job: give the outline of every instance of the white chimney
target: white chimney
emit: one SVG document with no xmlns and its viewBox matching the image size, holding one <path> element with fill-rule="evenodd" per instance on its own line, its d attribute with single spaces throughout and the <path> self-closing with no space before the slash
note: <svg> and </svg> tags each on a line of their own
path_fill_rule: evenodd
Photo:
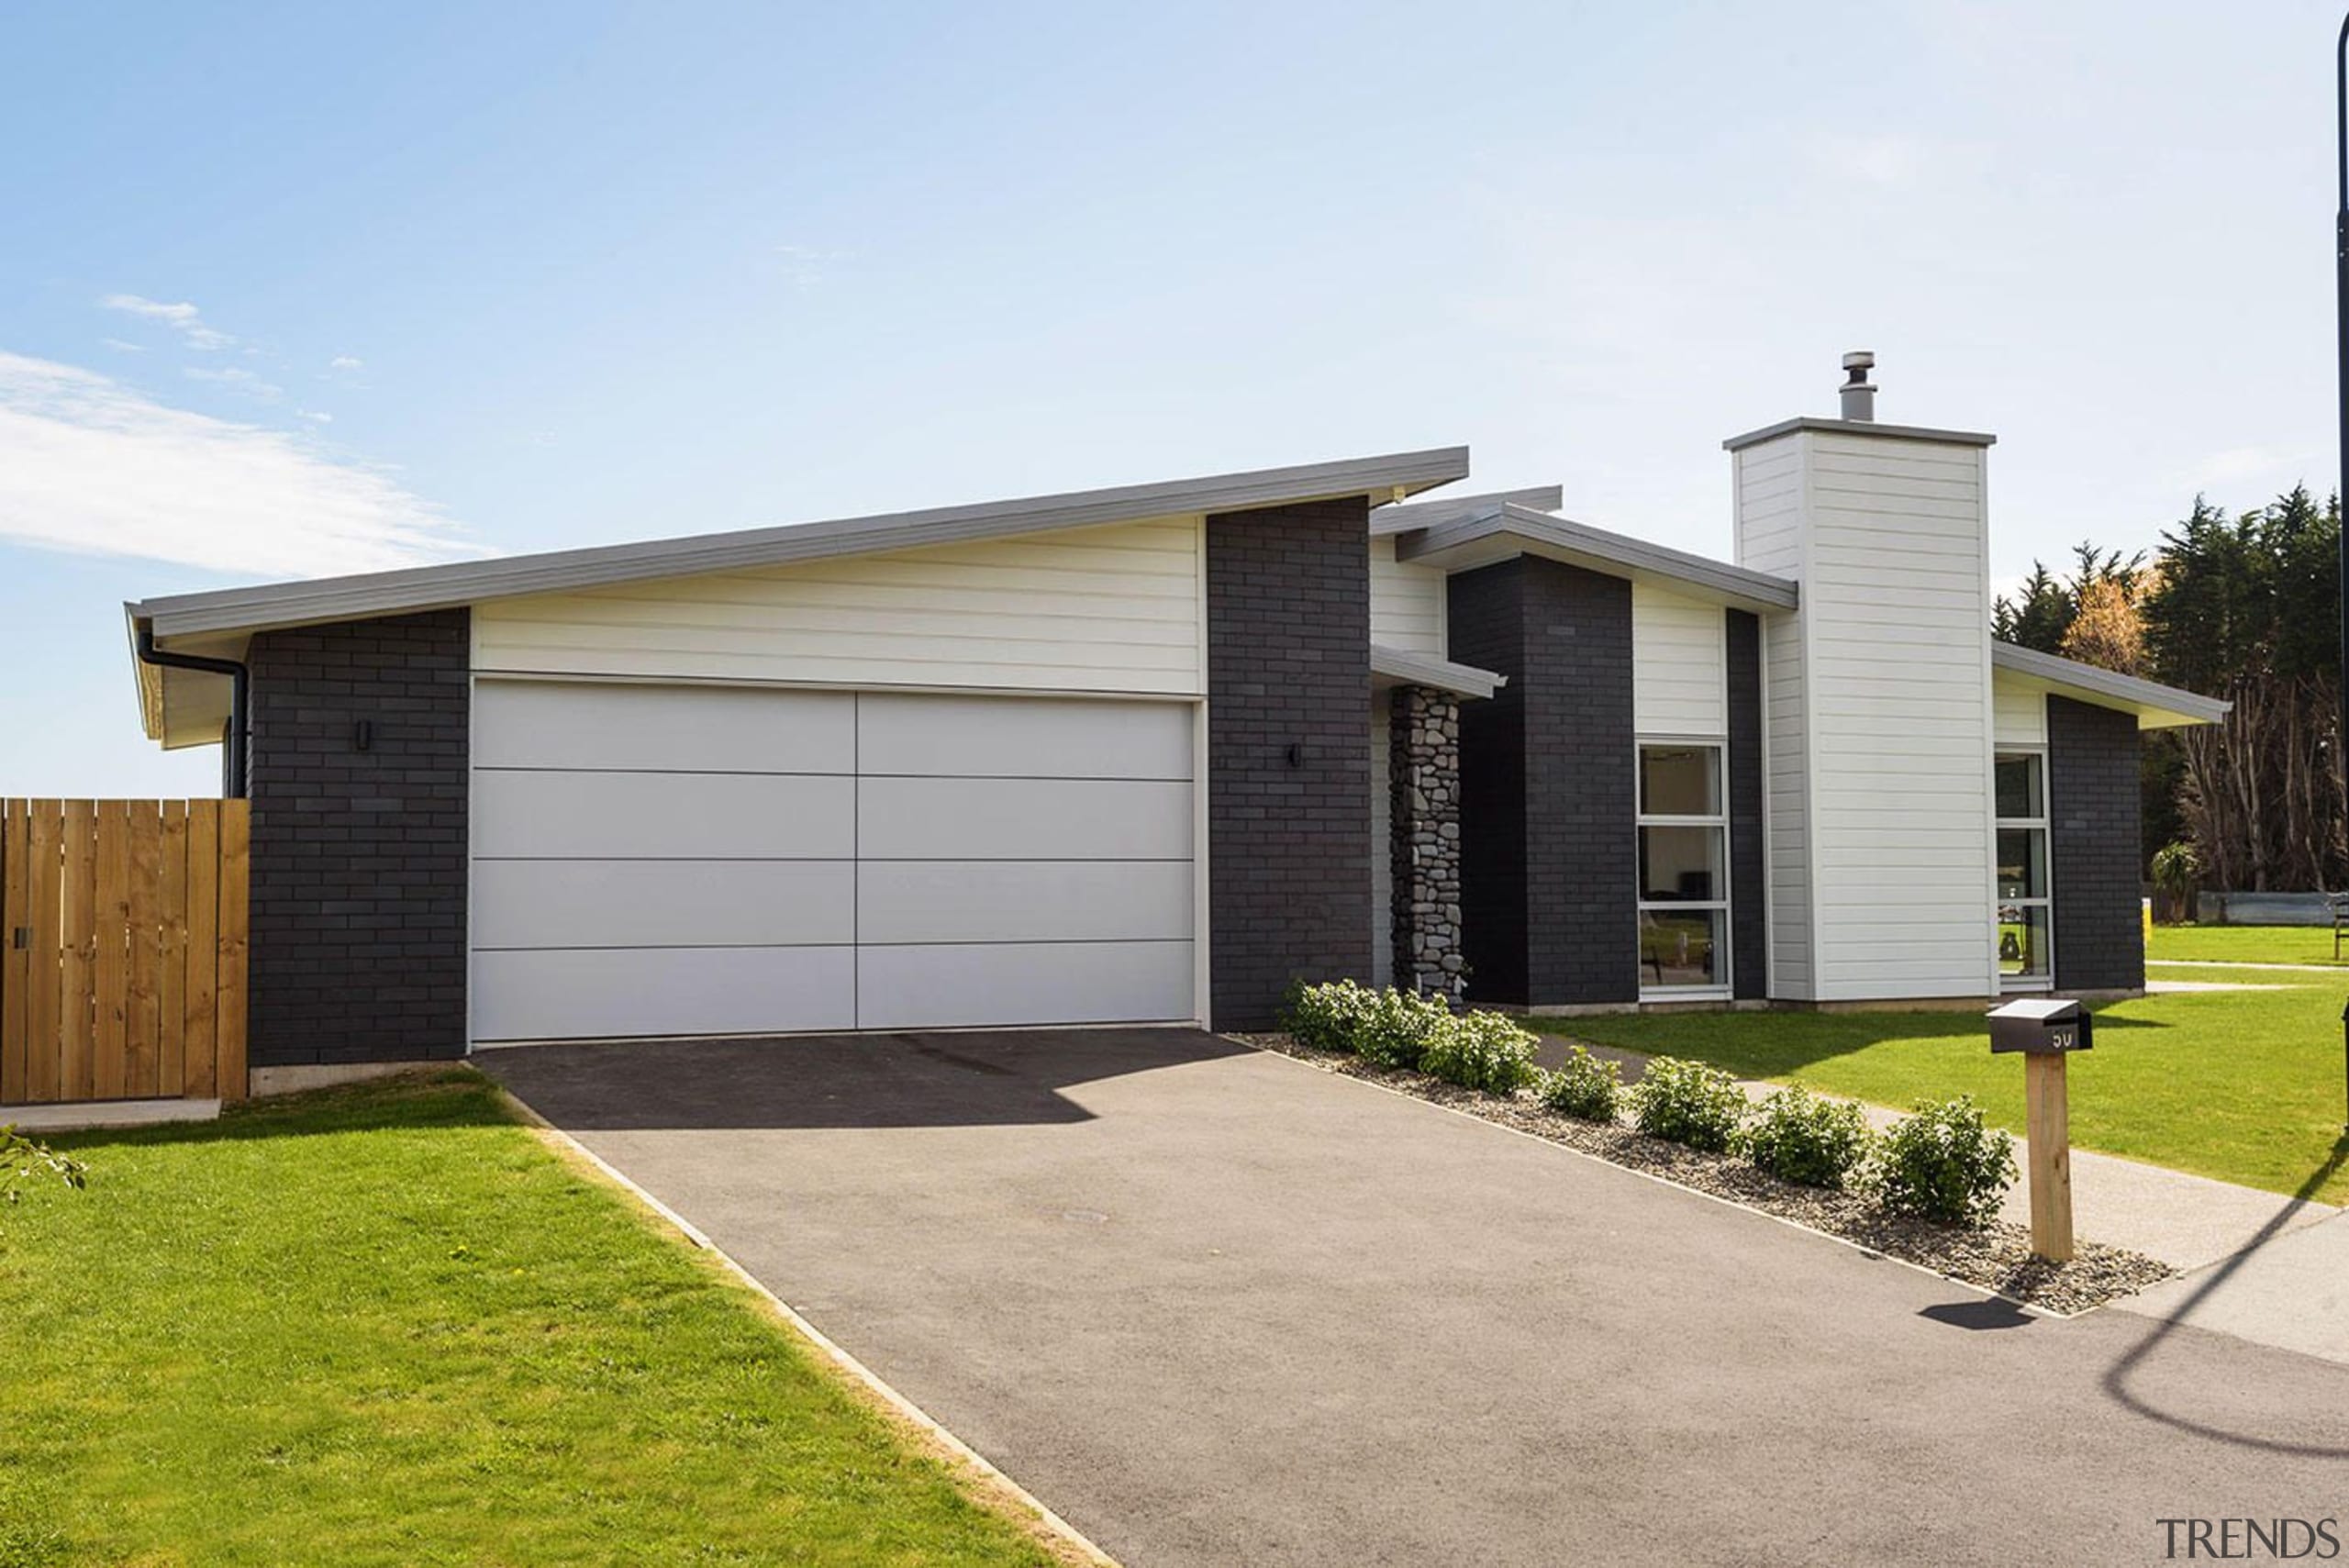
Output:
<svg viewBox="0 0 2349 1568">
<path fill-rule="evenodd" d="M 1984 998 L 1998 989 L 1992 932 L 1991 711 L 1986 459 L 1991 435 L 1875 423 L 1872 354 L 1845 355 L 1841 418 L 1798 417 L 1731 439 L 1738 563 L 1799 582 L 1800 606 L 1764 622 L 1773 996 L 1820 1000 Z"/>
</svg>

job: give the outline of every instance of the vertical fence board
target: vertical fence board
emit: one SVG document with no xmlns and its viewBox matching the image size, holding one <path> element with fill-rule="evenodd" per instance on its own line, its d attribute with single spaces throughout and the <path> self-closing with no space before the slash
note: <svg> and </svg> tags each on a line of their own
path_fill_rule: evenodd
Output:
<svg viewBox="0 0 2349 1568">
<path fill-rule="evenodd" d="M 28 881 L 32 929 L 24 1010 L 28 1045 L 26 1099 L 31 1103 L 48 1103 L 61 1098 L 61 1030 L 62 971 L 61 901 L 62 894 L 62 818 L 60 802 L 44 800 L 28 802 L 30 858 Z"/>
<path fill-rule="evenodd" d="M 0 1104 L 22 1103 L 26 1097 L 28 1047 L 26 1027 L 32 918 L 29 903 L 30 855 L 28 802 L 0 800 Z"/>
<path fill-rule="evenodd" d="M 217 1095 L 225 1102 L 241 1101 L 247 1095 L 247 986 L 250 844 L 250 808 L 247 800 L 224 800 L 220 806 L 218 975 L 217 1018 Z"/>
<path fill-rule="evenodd" d="M 135 801 L 125 804 L 129 877 L 127 902 L 128 950 L 122 1094 L 128 1098 L 153 1098 L 159 1094 L 161 1046 L 159 1018 L 161 912 L 160 899 L 161 806 L 159 802 Z"/>
<path fill-rule="evenodd" d="M 159 1044 L 156 1094 L 168 1098 L 183 1095 L 185 1078 L 188 909 L 188 843 L 186 802 L 162 801 L 159 829 L 159 923 L 157 950 L 160 970 L 156 1001 Z"/>
<path fill-rule="evenodd" d="M 219 804 L 209 799 L 189 802 L 187 876 L 186 987 L 184 1012 L 185 1093 L 189 1097 L 208 1098 L 217 1095 L 217 1050 Z"/>
<path fill-rule="evenodd" d="M 125 801 L 106 800 L 96 803 L 96 892 L 94 929 L 96 944 L 94 970 L 95 1012 L 92 1071 L 92 1094 L 98 1099 L 121 1098 L 125 1092 L 125 1056 L 128 1013 L 129 905 L 129 823 Z"/>
<path fill-rule="evenodd" d="M 61 1070 L 60 1098 L 83 1101 L 94 1097 L 93 1054 L 95 1041 L 95 961 L 97 956 L 96 865 L 97 811 L 94 801 L 67 801 L 62 813 L 63 877 L 61 905 Z"/>
</svg>

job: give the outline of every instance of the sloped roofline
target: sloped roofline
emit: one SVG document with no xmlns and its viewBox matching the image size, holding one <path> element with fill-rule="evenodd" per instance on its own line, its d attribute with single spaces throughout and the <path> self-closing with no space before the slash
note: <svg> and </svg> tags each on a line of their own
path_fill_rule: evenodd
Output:
<svg viewBox="0 0 2349 1568">
<path fill-rule="evenodd" d="M 1218 513 L 1356 495 L 1391 501 L 1465 477 L 1469 449 L 1454 447 L 963 506 L 166 596 L 125 606 L 133 627 L 146 623 L 159 639 L 414 613 L 500 598 L 1080 528 L 1153 517 Z"/>
<path fill-rule="evenodd" d="M 2223 720 L 2232 706 L 2230 702 L 2013 644 L 1995 640 L 1992 645 L 1992 668 L 2036 682 L 2101 706 L 2124 707 L 2137 712 L 2141 718 L 2168 719 L 2172 724 L 2142 725 L 2146 728 L 2170 727 L 2179 723 L 2216 723 Z"/>
<path fill-rule="evenodd" d="M 1529 551 L 1620 574 L 1659 578 L 1748 608 L 1791 611 L 1799 602 L 1797 582 L 1506 503 L 1398 538 L 1397 559 L 1456 569 Z"/>
</svg>

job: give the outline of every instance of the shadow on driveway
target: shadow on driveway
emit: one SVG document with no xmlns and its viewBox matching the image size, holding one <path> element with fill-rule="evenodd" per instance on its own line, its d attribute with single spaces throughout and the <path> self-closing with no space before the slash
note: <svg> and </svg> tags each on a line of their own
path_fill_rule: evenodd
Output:
<svg viewBox="0 0 2349 1568">
<path fill-rule="evenodd" d="M 858 1129 L 1060 1124 L 1088 1120 L 1091 1114 L 1060 1091 L 1075 1084 L 1249 1052 L 1247 1047 L 1193 1029 L 1134 1029 L 960 1031 L 551 1044 L 488 1051 L 473 1060 L 549 1119 L 571 1130 Z"/>
</svg>

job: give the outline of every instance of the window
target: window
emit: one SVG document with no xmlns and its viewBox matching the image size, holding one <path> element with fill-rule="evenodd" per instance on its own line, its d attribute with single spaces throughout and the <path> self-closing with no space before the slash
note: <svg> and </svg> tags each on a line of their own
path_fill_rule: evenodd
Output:
<svg viewBox="0 0 2349 1568">
<path fill-rule="evenodd" d="M 1684 743 L 1642 744 L 1638 753 L 1638 923 L 1642 992 L 1720 989 L 1727 985 L 1726 950 L 1728 910 L 1726 823 L 1722 802 L 1721 750 L 1719 746 Z"/>
<path fill-rule="evenodd" d="M 2002 985 L 2011 988 L 2041 988 L 2052 983 L 2052 933 L 2048 820 L 2044 755 L 2036 751 L 1998 754 L 1994 773 L 1997 819 L 1996 917 L 1998 962 Z"/>
</svg>

